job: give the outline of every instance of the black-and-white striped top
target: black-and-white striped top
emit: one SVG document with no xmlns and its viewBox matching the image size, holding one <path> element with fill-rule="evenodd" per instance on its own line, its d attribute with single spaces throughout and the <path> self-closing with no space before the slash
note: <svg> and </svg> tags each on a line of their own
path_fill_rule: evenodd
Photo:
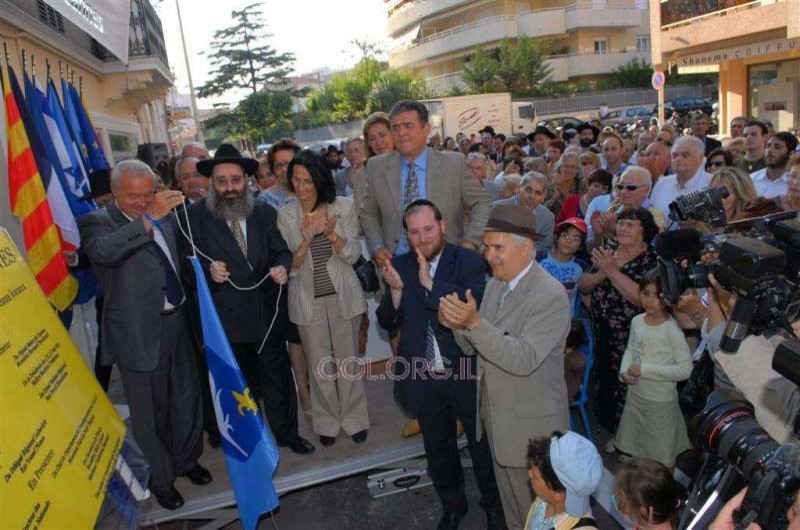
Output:
<svg viewBox="0 0 800 530">
<path fill-rule="evenodd" d="M 318 233 L 312 239 L 310 245 L 310 249 L 314 274 L 313 278 L 314 294 L 315 299 L 337 293 L 332 282 L 326 266 L 328 261 L 333 254 L 333 245 L 323 233 Z"/>
</svg>

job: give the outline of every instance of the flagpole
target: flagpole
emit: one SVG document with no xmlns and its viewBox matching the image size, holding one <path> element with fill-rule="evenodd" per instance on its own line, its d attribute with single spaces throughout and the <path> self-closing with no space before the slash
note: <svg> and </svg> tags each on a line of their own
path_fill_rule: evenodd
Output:
<svg viewBox="0 0 800 530">
<path fill-rule="evenodd" d="M 179 0 L 175 0 L 179 25 L 181 39 L 190 92 L 192 115 L 195 123 L 196 133 L 195 137 L 197 141 L 204 142 L 204 138 L 202 128 L 202 124 L 199 119 L 194 88 L 191 71 L 189 63 L 188 53 L 185 39 L 180 8 L 179 4 Z"/>
</svg>

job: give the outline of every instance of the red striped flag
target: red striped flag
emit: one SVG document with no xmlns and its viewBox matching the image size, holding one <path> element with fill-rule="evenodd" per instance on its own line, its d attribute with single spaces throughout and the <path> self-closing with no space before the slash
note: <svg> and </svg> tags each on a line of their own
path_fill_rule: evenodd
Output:
<svg viewBox="0 0 800 530">
<path fill-rule="evenodd" d="M 60 311 L 67 309 L 75 298 L 78 290 L 77 281 L 69 274 L 67 265 L 61 252 L 62 244 L 60 232 L 54 222 L 43 183 L 20 115 L 18 104 L 11 90 L 7 69 L 3 66 L 2 75 L 6 122 L 9 184 L 9 193 L 12 213 L 22 220 L 24 241 L 28 257 L 28 262 L 40 286 L 52 304 Z"/>
</svg>

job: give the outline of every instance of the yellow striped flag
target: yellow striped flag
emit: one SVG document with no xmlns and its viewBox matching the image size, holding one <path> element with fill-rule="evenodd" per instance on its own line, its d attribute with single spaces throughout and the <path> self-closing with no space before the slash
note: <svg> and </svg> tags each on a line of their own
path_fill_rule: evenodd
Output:
<svg viewBox="0 0 800 530">
<path fill-rule="evenodd" d="M 60 311 L 67 309 L 75 298 L 78 290 L 77 280 L 69 274 L 67 265 L 62 253 L 61 235 L 53 219 L 44 186 L 21 118 L 17 101 L 11 89 L 7 67 L 3 64 L 2 73 L 3 97 L 5 106 L 9 184 L 9 193 L 12 213 L 22 220 L 24 242 L 28 256 L 28 262 L 40 286 L 51 303 Z"/>
</svg>

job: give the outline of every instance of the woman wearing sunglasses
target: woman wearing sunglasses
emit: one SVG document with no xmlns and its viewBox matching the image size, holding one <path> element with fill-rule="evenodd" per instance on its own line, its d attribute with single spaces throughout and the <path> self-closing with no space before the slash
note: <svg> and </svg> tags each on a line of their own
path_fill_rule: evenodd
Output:
<svg viewBox="0 0 800 530">
<path fill-rule="evenodd" d="M 724 167 L 732 166 L 733 158 L 731 154 L 726 150 L 722 148 L 716 148 L 706 157 L 705 168 L 706 172 L 713 174 L 718 170 Z"/>
</svg>

